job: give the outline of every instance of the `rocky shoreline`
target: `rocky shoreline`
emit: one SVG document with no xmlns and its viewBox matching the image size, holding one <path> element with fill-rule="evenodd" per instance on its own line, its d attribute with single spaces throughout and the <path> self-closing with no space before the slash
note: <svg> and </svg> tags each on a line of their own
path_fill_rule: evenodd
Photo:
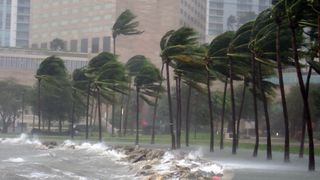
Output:
<svg viewBox="0 0 320 180">
<path fill-rule="evenodd" d="M 206 161 L 200 158 L 197 154 L 193 154 L 189 152 L 175 151 L 166 151 L 159 149 L 152 149 L 139 147 L 125 146 L 114 146 L 113 148 L 127 155 L 125 160 L 132 163 L 132 165 L 136 164 L 135 168 L 136 167 L 140 167 L 137 171 L 137 176 L 142 176 L 144 180 L 184 179 L 211 180 L 213 176 L 219 177 L 223 177 L 223 170 L 222 166 L 216 164 L 211 162 Z"/>
<path fill-rule="evenodd" d="M 114 160 L 128 165 L 132 171 L 136 173 L 136 177 L 145 180 L 154 180 L 177 179 L 192 179 L 205 180 L 220 179 L 223 175 L 223 167 L 220 165 L 203 159 L 200 152 L 191 152 L 179 150 L 168 150 L 149 148 L 145 148 L 138 146 L 120 145 L 108 146 L 101 143 L 93 144 L 84 142 L 82 143 L 77 143 L 70 141 L 65 141 L 60 144 L 54 141 L 46 141 L 42 142 L 35 140 L 30 140 L 26 138 L 17 138 L 9 141 L 16 143 L 34 144 L 36 148 L 45 150 L 58 148 L 76 150 L 88 150 L 86 151 L 94 150 L 94 152 L 116 157 Z M 5 142 L 7 139 L 1 139 L 1 141 Z"/>
</svg>

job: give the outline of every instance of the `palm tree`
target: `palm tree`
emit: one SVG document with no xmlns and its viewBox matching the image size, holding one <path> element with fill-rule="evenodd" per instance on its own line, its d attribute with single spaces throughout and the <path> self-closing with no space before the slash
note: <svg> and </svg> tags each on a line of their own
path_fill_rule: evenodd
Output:
<svg viewBox="0 0 320 180">
<path fill-rule="evenodd" d="M 137 35 L 143 33 L 143 31 L 136 30 L 139 25 L 139 21 L 135 21 L 136 17 L 129 9 L 126 10 L 120 14 L 112 28 L 113 43 L 114 51 L 114 56 L 116 53 L 116 38 L 120 35 L 126 35 L 124 36 L 131 35 Z"/>
<path fill-rule="evenodd" d="M 102 130 L 101 109 L 101 104 L 100 95 L 102 94 L 104 98 L 112 99 L 114 92 L 119 92 L 123 93 L 124 84 L 126 81 L 125 69 L 123 65 L 116 61 L 116 56 L 107 52 L 103 52 L 98 55 L 91 60 L 88 65 L 88 70 L 86 74 L 90 80 L 93 86 L 96 90 L 97 102 L 98 110 L 99 132 L 99 140 L 102 141 Z"/>
<path fill-rule="evenodd" d="M 86 140 L 88 140 L 89 132 L 89 103 L 91 90 L 90 79 L 86 76 L 86 72 L 87 70 L 85 66 L 84 68 L 76 69 L 74 71 L 72 75 L 73 83 L 73 88 L 78 92 L 84 96 L 86 96 L 86 125 L 85 136 Z"/>
<path fill-rule="evenodd" d="M 169 65 L 171 64 L 172 58 L 173 56 L 180 55 L 184 50 L 186 48 L 190 46 L 194 46 L 196 43 L 197 38 L 196 38 L 194 30 L 190 28 L 184 27 L 183 27 L 175 31 L 173 30 L 167 32 L 162 38 L 160 42 L 161 53 L 160 55 L 162 59 L 162 61 L 165 65 L 166 69 L 167 89 L 168 98 L 169 118 L 170 129 L 171 137 L 171 141 L 172 149 L 175 149 L 176 147 L 174 131 L 173 127 L 174 127 L 172 112 L 171 90 Z"/>
<path fill-rule="evenodd" d="M 136 88 L 136 100 L 137 104 L 136 121 L 136 139 L 135 144 L 138 145 L 139 143 L 139 118 L 140 98 L 150 105 L 154 105 L 152 101 L 148 98 L 152 98 L 154 99 L 157 94 L 159 87 L 158 83 L 161 81 L 160 73 L 158 69 L 152 64 L 150 63 L 146 63 L 140 70 L 138 74 L 135 76 L 135 80 L 134 80 Z"/>
<path fill-rule="evenodd" d="M 230 68 L 228 60 L 229 59 L 227 55 L 228 49 L 231 42 L 234 37 L 234 32 L 230 31 L 229 31 L 220 35 L 213 39 L 209 46 L 208 55 L 208 56 L 210 60 L 210 64 L 211 68 L 212 74 L 215 74 L 215 76 L 222 80 L 222 81 L 229 78 L 230 80 Z M 223 138 L 224 137 L 220 137 L 220 148 L 222 148 L 223 144 Z M 221 133 L 220 131 L 221 136 L 223 136 L 223 128 L 224 122 L 222 122 L 221 125 Z M 237 77 L 233 74 L 233 78 Z M 226 85 L 225 88 L 226 90 Z"/>
<path fill-rule="evenodd" d="M 234 75 L 238 75 L 241 80 L 248 79 L 250 72 L 253 77 L 251 78 L 253 87 L 253 100 L 255 101 L 256 97 L 254 88 L 256 83 L 254 78 L 255 72 L 251 73 L 250 66 L 254 67 L 251 60 L 255 60 L 251 56 L 250 51 L 248 47 L 250 40 L 252 27 L 254 22 L 250 21 L 240 27 L 236 33 L 235 33 L 234 37 L 230 43 L 228 50 L 229 61 L 230 81 L 231 100 L 232 114 L 232 121 L 233 138 L 232 153 L 236 155 L 236 150 L 237 146 L 238 138 L 236 127 L 236 118 L 235 109 L 234 92 L 233 85 Z M 256 139 L 254 151 L 253 155 L 255 158 L 259 143 L 258 124 L 258 120 L 259 119 L 255 118 L 255 123 Z M 256 103 L 255 106 L 256 108 Z"/>
<path fill-rule="evenodd" d="M 314 172 L 315 168 L 314 149 L 312 124 L 309 105 L 308 100 L 306 89 L 303 81 L 300 63 L 299 60 L 298 47 L 297 34 L 297 30 L 299 27 L 299 23 L 298 23 L 303 17 L 304 10 L 309 8 L 306 1 L 297 1 L 282 0 L 283 3 L 285 3 L 286 16 L 289 23 L 289 27 L 291 30 L 291 42 L 293 53 L 293 57 L 295 64 L 296 71 L 297 73 L 298 81 L 301 93 L 303 99 L 304 109 L 307 125 L 309 141 L 309 170 Z"/>
</svg>

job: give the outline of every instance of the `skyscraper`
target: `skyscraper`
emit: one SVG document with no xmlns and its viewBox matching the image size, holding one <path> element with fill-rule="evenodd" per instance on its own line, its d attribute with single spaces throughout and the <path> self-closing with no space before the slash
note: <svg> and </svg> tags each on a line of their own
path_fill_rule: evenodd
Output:
<svg viewBox="0 0 320 180">
<path fill-rule="evenodd" d="M 208 37 L 207 40 L 209 41 L 216 36 L 228 30 L 235 30 L 242 24 L 248 21 L 253 19 L 262 11 L 266 9 L 271 6 L 271 0 L 208 0 L 208 29 L 207 33 Z"/>
<path fill-rule="evenodd" d="M 30 0 L 0 0 L 0 46 L 5 47 L 28 47 L 29 33 L 29 29 L 30 7 Z"/>
</svg>

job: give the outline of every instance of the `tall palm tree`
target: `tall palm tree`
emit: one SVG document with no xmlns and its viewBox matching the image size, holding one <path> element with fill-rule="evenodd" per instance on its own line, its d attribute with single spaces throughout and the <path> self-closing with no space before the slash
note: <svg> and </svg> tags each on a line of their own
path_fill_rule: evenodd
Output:
<svg viewBox="0 0 320 180">
<path fill-rule="evenodd" d="M 122 89 L 125 89 L 124 84 L 127 79 L 124 66 L 121 63 L 117 62 L 116 56 L 110 53 L 104 52 L 98 55 L 91 60 L 88 65 L 88 70 L 86 74 L 91 81 L 93 86 L 96 90 L 97 102 L 98 110 L 99 132 L 99 140 L 102 141 L 102 130 L 101 107 L 101 102 L 100 95 L 102 94 L 104 98 L 111 100 L 113 99 L 114 92 L 119 92 L 124 93 Z"/>
<path fill-rule="evenodd" d="M 229 31 L 220 35 L 213 39 L 209 46 L 208 55 L 208 56 L 210 60 L 210 64 L 212 73 L 217 77 L 223 81 L 224 80 L 229 78 L 230 80 L 230 73 L 229 58 L 227 55 L 230 44 L 235 35 L 233 31 Z M 220 136 L 220 149 L 223 145 L 223 137 L 221 138 Z M 233 78 L 240 78 L 235 76 L 236 73 L 233 73 Z M 223 130 L 219 133 L 223 134 Z M 223 126 L 224 122 L 220 125 Z M 224 127 L 220 128 L 221 129 Z"/>
<path fill-rule="evenodd" d="M 186 48 L 190 46 L 194 46 L 197 42 L 197 39 L 196 34 L 193 29 L 187 27 L 183 27 L 175 31 L 173 30 L 172 30 L 166 33 L 162 38 L 160 42 L 161 53 L 160 55 L 164 64 L 165 64 L 166 71 L 167 87 L 168 100 L 169 116 L 169 120 L 171 137 L 171 141 L 172 149 L 175 149 L 176 147 L 174 131 L 174 127 L 172 111 L 171 91 L 170 78 L 170 73 L 169 66 L 172 62 L 172 57 L 181 54 L 184 50 Z"/>
<path fill-rule="evenodd" d="M 307 125 L 309 141 L 309 170 L 314 172 L 315 168 L 314 150 L 313 135 L 312 122 L 311 120 L 310 109 L 306 90 L 302 75 L 300 61 L 299 63 L 298 45 L 297 34 L 297 30 L 299 27 L 299 23 L 298 23 L 303 17 L 304 10 L 308 8 L 307 2 L 305 1 L 304 1 L 282 0 L 285 5 L 286 15 L 286 17 L 289 23 L 289 27 L 291 30 L 291 42 L 293 53 L 293 57 L 297 74 L 300 91 L 303 99 L 304 109 Z"/>
<path fill-rule="evenodd" d="M 235 133 L 237 132 L 236 127 L 236 119 L 233 86 L 234 75 L 239 75 L 241 80 L 250 78 L 250 72 L 252 76 L 256 73 L 252 73 L 250 68 L 252 64 L 252 58 L 250 51 L 248 47 L 250 41 L 251 33 L 252 28 L 254 21 L 250 21 L 241 26 L 236 32 L 233 39 L 230 43 L 228 50 L 229 62 L 230 80 L 231 102 L 232 111 L 233 111 L 232 115 L 232 119 L 233 141 L 232 150 L 233 154 L 236 154 L 236 150 L 238 139 L 237 141 L 238 135 Z M 259 142 L 258 125 L 258 119 L 255 118 L 256 141 L 253 155 L 256 156 L 256 154 Z M 255 78 L 251 77 L 252 85 L 255 86 Z M 253 98 L 255 101 L 255 93 L 253 89 Z"/>
<path fill-rule="evenodd" d="M 89 136 L 89 109 L 90 105 L 89 104 L 90 100 L 90 96 L 91 90 L 90 80 L 86 75 L 87 67 L 84 67 L 80 69 L 75 69 L 72 75 L 73 81 L 73 88 L 78 92 L 84 96 L 86 96 L 86 122 L 85 135 L 85 139 L 88 140 Z"/>
<path fill-rule="evenodd" d="M 152 64 L 150 63 L 146 63 L 140 70 L 136 76 L 135 75 L 135 80 L 134 80 L 136 88 L 136 100 L 137 104 L 136 121 L 136 140 L 135 144 L 138 145 L 139 143 L 139 110 L 140 106 L 139 101 L 140 103 L 140 98 L 142 99 L 150 105 L 154 105 L 154 102 L 149 98 L 151 98 L 155 99 L 159 86 L 160 85 L 158 85 L 161 80 L 160 73 L 158 69 Z"/>
<path fill-rule="evenodd" d="M 129 9 L 126 10 L 120 14 L 112 28 L 113 44 L 114 52 L 113 52 L 115 56 L 116 52 L 116 38 L 120 35 L 126 35 L 124 36 L 133 35 L 137 35 L 143 33 L 143 31 L 136 30 L 139 25 L 139 21 L 135 21 L 136 17 Z"/>
</svg>

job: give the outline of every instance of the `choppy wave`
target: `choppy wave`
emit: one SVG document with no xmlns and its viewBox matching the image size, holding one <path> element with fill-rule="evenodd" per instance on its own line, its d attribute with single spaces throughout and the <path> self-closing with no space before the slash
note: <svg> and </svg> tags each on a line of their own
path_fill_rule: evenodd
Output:
<svg viewBox="0 0 320 180">
<path fill-rule="evenodd" d="M 34 138 L 30 139 L 27 134 L 21 134 L 19 137 L 15 138 L 11 138 L 1 139 L 1 141 L 0 142 L 6 144 L 18 144 L 25 145 L 23 144 L 37 145 L 41 145 L 41 142 L 36 138 Z"/>
<path fill-rule="evenodd" d="M 203 155 L 201 148 L 197 151 L 192 151 L 186 155 L 182 158 L 177 157 L 177 155 L 172 152 L 166 152 L 161 160 L 161 163 L 155 166 L 155 170 L 157 170 L 159 174 L 165 174 L 171 172 L 176 166 L 190 168 L 191 173 L 192 172 L 201 171 L 208 173 L 217 174 L 223 174 L 223 167 L 212 162 L 201 162 L 201 159 L 200 159 Z"/>
<path fill-rule="evenodd" d="M 113 149 L 109 146 L 108 146 L 103 143 L 93 143 L 93 144 L 86 142 L 78 144 L 70 140 L 66 140 L 59 146 L 63 149 L 68 149 L 83 150 L 89 153 L 95 154 L 103 156 L 107 156 L 111 158 L 113 159 L 111 160 L 120 160 L 126 157 L 127 156 L 123 153 Z"/>
<path fill-rule="evenodd" d="M 18 163 L 24 162 L 26 161 L 22 158 L 18 157 L 19 158 L 10 158 L 6 160 L 3 160 L 3 162 L 7 162 Z"/>
<path fill-rule="evenodd" d="M 32 172 L 28 174 L 19 174 L 19 176 L 31 179 L 56 179 L 60 177 L 57 175 L 49 174 L 42 172 Z"/>
</svg>

